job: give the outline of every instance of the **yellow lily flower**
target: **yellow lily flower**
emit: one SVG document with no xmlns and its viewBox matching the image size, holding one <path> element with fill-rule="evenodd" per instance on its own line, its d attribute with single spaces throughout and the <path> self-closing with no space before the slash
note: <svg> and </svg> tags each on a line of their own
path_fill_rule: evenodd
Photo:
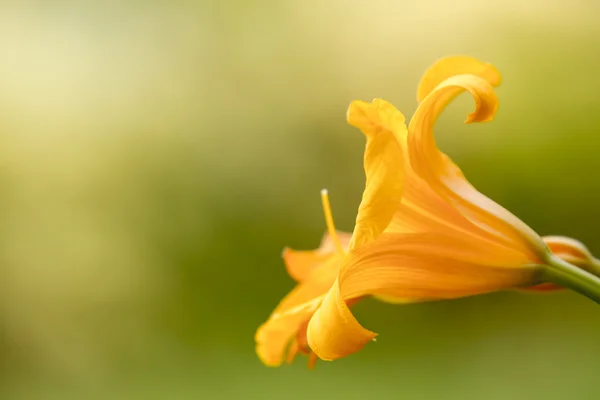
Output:
<svg viewBox="0 0 600 400">
<path fill-rule="evenodd" d="M 308 365 L 311 369 L 318 358 L 308 345 L 306 333 L 308 322 L 324 296 L 335 281 L 340 263 L 348 251 L 351 237 L 350 233 L 335 230 L 326 191 L 322 194 L 328 226 L 333 234 L 325 234 L 319 248 L 315 250 L 294 251 L 288 248 L 284 249 L 282 256 L 289 275 L 298 282 L 297 286 L 279 305 L 272 314 L 268 321 L 259 328 L 256 335 L 256 352 L 267 366 L 279 366 L 284 359 L 290 364 L 298 353 L 308 355 Z M 556 236 L 547 236 L 542 238 L 556 256 L 583 269 L 600 273 L 600 260 L 596 259 L 582 243 L 571 238 Z M 544 283 L 522 289 L 527 291 L 542 292 L 559 290 L 564 288 L 552 283 Z M 400 302 L 402 300 L 377 296 L 382 301 Z"/>
<path fill-rule="evenodd" d="M 351 104 L 348 113 L 348 123 L 361 129 L 367 137 L 365 164 L 367 182 L 348 256 L 343 261 L 336 281 L 309 322 L 307 333 L 308 345 L 322 359 L 333 360 L 355 352 L 378 335 L 359 325 L 346 305 L 347 300 L 368 295 L 409 302 L 456 298 L 535 284 L 548 250 L 541 238 L 519 219 L 472 187 L 457 166 L 436 147 L 432 125 L 449 102 L 464 90 L 474 96 L 476 108 L 466 122 L 484 122 L 492 119 L 499 105 L 493 87 L 501 82 L 500 75 L 492 66 L 469 57 L 451 57 L 439 61 L 427 71 L 418 89 L 419 105 L 407 129 L 403 123 L 405 117 L 390 104 L 378 98 L 370 103 L 356 101 Z M 362 209 L 377 211 L 377 215 L 361 217 Z M 388 207 L 372 206 L 372 198 Z M 383 138 L 395 138 L 393 146 Z"/>
<path fill-rule="evenodd" d="M 475 100 L 475 109 L 466 122 L 484 122 L 492 119 L 499 105 L 493 87 L 500 83 L 500 75 L 494 67 L 469 57 L 450 57 L 439 61 L 427 71 L 418 88 L 419 105 L 407 129 L 403 115 L 390 104 L 378 98 L 371 103 L 356 101 L 349 106 L 348 122 L 362 130 L 367 139 L 364 160 L 366 184 L 352 236 L 336 234 L 326 192 L 323 201 L 329 234 L 317 252 L 283 252 L 289 272 L 300 283 L 280 304 L 256 335 L 257 353 L 266 365 L 280 365 L 291 340 L 289 359 L 299 352 L 310 353 L 309 366 L 317 359 L 333 360 L 356 352 L 378 335 L 361 326 L 349 310 L 349 304 L 367 295 L 397 303 L 405 303 L 456 298 L 534 285 L 547 281 L 563 283 L 597 300 L 600 280 L 553 256 L 541 237 L 511 213 L 476 190 L 452 161 L 437 148 L 433 135 L 433 124 L 450 101 L 463 91 L 469 92 Z"/>
</svg>

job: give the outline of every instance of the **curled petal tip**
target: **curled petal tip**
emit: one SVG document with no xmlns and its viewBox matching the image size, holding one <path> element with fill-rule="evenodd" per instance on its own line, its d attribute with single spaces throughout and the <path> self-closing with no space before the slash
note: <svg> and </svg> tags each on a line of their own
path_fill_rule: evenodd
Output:
<svg viewBox="0 0 600 400">
<path fill-rule="evenodd" d="M 417 100 L 420 102 L 442 82 L 447 79 L 453 76 L 466 74 L 478 76 L 484 79 L 492 86 L 498 86 L 501 82 L 501 76 L 499 72 L 493 65 L 481 61 L 475 58 L 467 56 L 450 56 L 439 59 L 424 74 L 418 87 L 417 94 Z"/>
<path fill-rule="evenodd" d="M 346 114 L 347 122 L 351 125 L 360 128 L 365 125 L 368 121 L 368 114 L 370 110 L 371 104 L 361 101 L 356 100 L 352 101 L 347 110 L 347 116 Z"/>
<path fill-rule="evenodd" d="M 308 344 L 317 356 L 323 360 L 330 361 L 349 355 L 359 350 L 378 335 L 362 327 L 354 317 L 340 294 L 339 284 L 336 282 L 332 287 L 322 303 L 320 308 L 315 312 L 308 325 L 307 334 Z"/>
<path fill-rule="evenodd" d="M 403 114 L 398 111 L 393 105 L 382 99 L 376 98 L 370 103 L 356 100 L 349 105 L 347 112 L 347 120 L 349 124 L 362 130 L 364 134 L 368 136 L 374 133 L 378 129 L 393 131 L 396 130 L 401 130 L 405 122 L 405 118 Z"/>
<path fill-rule="evenodd" d="M 453 96 L 459 93 L 456 89 L 460 89 L 465 90 L 471 93 L 475 102 L 475 110 L 469 114 L 465 122 L 467 124 L 477 122 L 490 122 L 495 116 L 498 109 L 498 99 L 492 85 L 484 79 L 473 75 L 457 75 L 444 81 L 436 89 L 455 90 L 451 97 L 447 97 L 446 101 L 450 100 Z"/>
</svg>

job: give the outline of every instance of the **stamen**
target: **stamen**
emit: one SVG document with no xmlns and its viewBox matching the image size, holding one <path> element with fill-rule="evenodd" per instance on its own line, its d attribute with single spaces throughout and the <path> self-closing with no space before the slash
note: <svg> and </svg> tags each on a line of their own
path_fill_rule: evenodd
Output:
<svg viewBox="0 0 600 400">
<path fill-rule="evenodd" d="M 288 350 L 288 353 L 286 359 L 286 363 L 290 365 L 293 361 L 299 349 L 298 343 L 296 339 L 294 339 Z"/>
<path fill-rule="evenodd" d="M 315 352 L 311 352 L 310 356 L 309 354 L 308 364 L 307 366 L 309 370 L 313 370 L 318 359 L 318 357 Z"/>
<path fill-rule="evenodd" d="M 340 253 L 345 253 L 338 236 L 335 227 L 328 195 L 327 189 L 322 189 L 321 192 L 322 205 L 329 235 L 331 238 L 337 251 Z"/>
</svg>

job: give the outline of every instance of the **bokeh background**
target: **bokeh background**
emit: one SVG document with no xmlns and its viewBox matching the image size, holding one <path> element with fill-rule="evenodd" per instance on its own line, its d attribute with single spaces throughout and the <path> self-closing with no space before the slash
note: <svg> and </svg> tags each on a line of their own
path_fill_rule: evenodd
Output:
<svg viewBox="0 0 600 400">
<path fill-rule="evenodd" d="M 600 150 L 599 3 L 593 0 L 476 1 L 392 0 L 357 1 L 275 0 L 155 1 L 2 1 L 0 4 L 0 398 L 5 399 L 365 399 L 599 399 L 600 307 L 573 293 L 534 295 L 510 292 L 446 302 L 397 307 L 366 300 L 355 308 L 359 320 L 382 336 L 356 355 L 306 371 L 304 358 L 278 369 L 264 367 L 254 354 L 254 332 L 292 285 L 280 258 L 281 248 L 314 249 L 325 229 L 318 191 L 328 187 L 338 228 L 351 231 L 364 182 L 361 159 L 365 138 L 345 122 L 345 109 L 352 99 L 386 98 L 410 116 L 416 107 L 415 90 L 421 74 L 437 57 L 465 53 L 494 63 L 504 75 L 498 116 L 492 124 L 466 126 L 461 123 L 472 107 L 471 99 L 461 97 L 442 118 L 437 129 L 440 146 L 455 159 L 476 187 L 514 212 L 542 234 L 565 234 L 582 240 L 600 254 Z"/>
</svg>

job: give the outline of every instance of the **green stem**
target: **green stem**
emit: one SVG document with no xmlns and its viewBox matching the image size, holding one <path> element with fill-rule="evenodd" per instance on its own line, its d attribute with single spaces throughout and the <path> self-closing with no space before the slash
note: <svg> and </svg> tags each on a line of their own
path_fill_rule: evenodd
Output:
<svg viewBox="0 0 600 400">
<path fill-rule="evenodd" d="M 600 260 L 596 259 L 592 259 L 585 269 L 589 272 L 596 276 L 600 277 Z"/>
<path fill-rule="evenodd" d="M 569 263 L 555 256 L 550 256 L 544 269 L 541 277 L 543 281 L 550 282 L 569 288 L 583 295 L 600 304 L 600 278 Z"/>
</svg>

